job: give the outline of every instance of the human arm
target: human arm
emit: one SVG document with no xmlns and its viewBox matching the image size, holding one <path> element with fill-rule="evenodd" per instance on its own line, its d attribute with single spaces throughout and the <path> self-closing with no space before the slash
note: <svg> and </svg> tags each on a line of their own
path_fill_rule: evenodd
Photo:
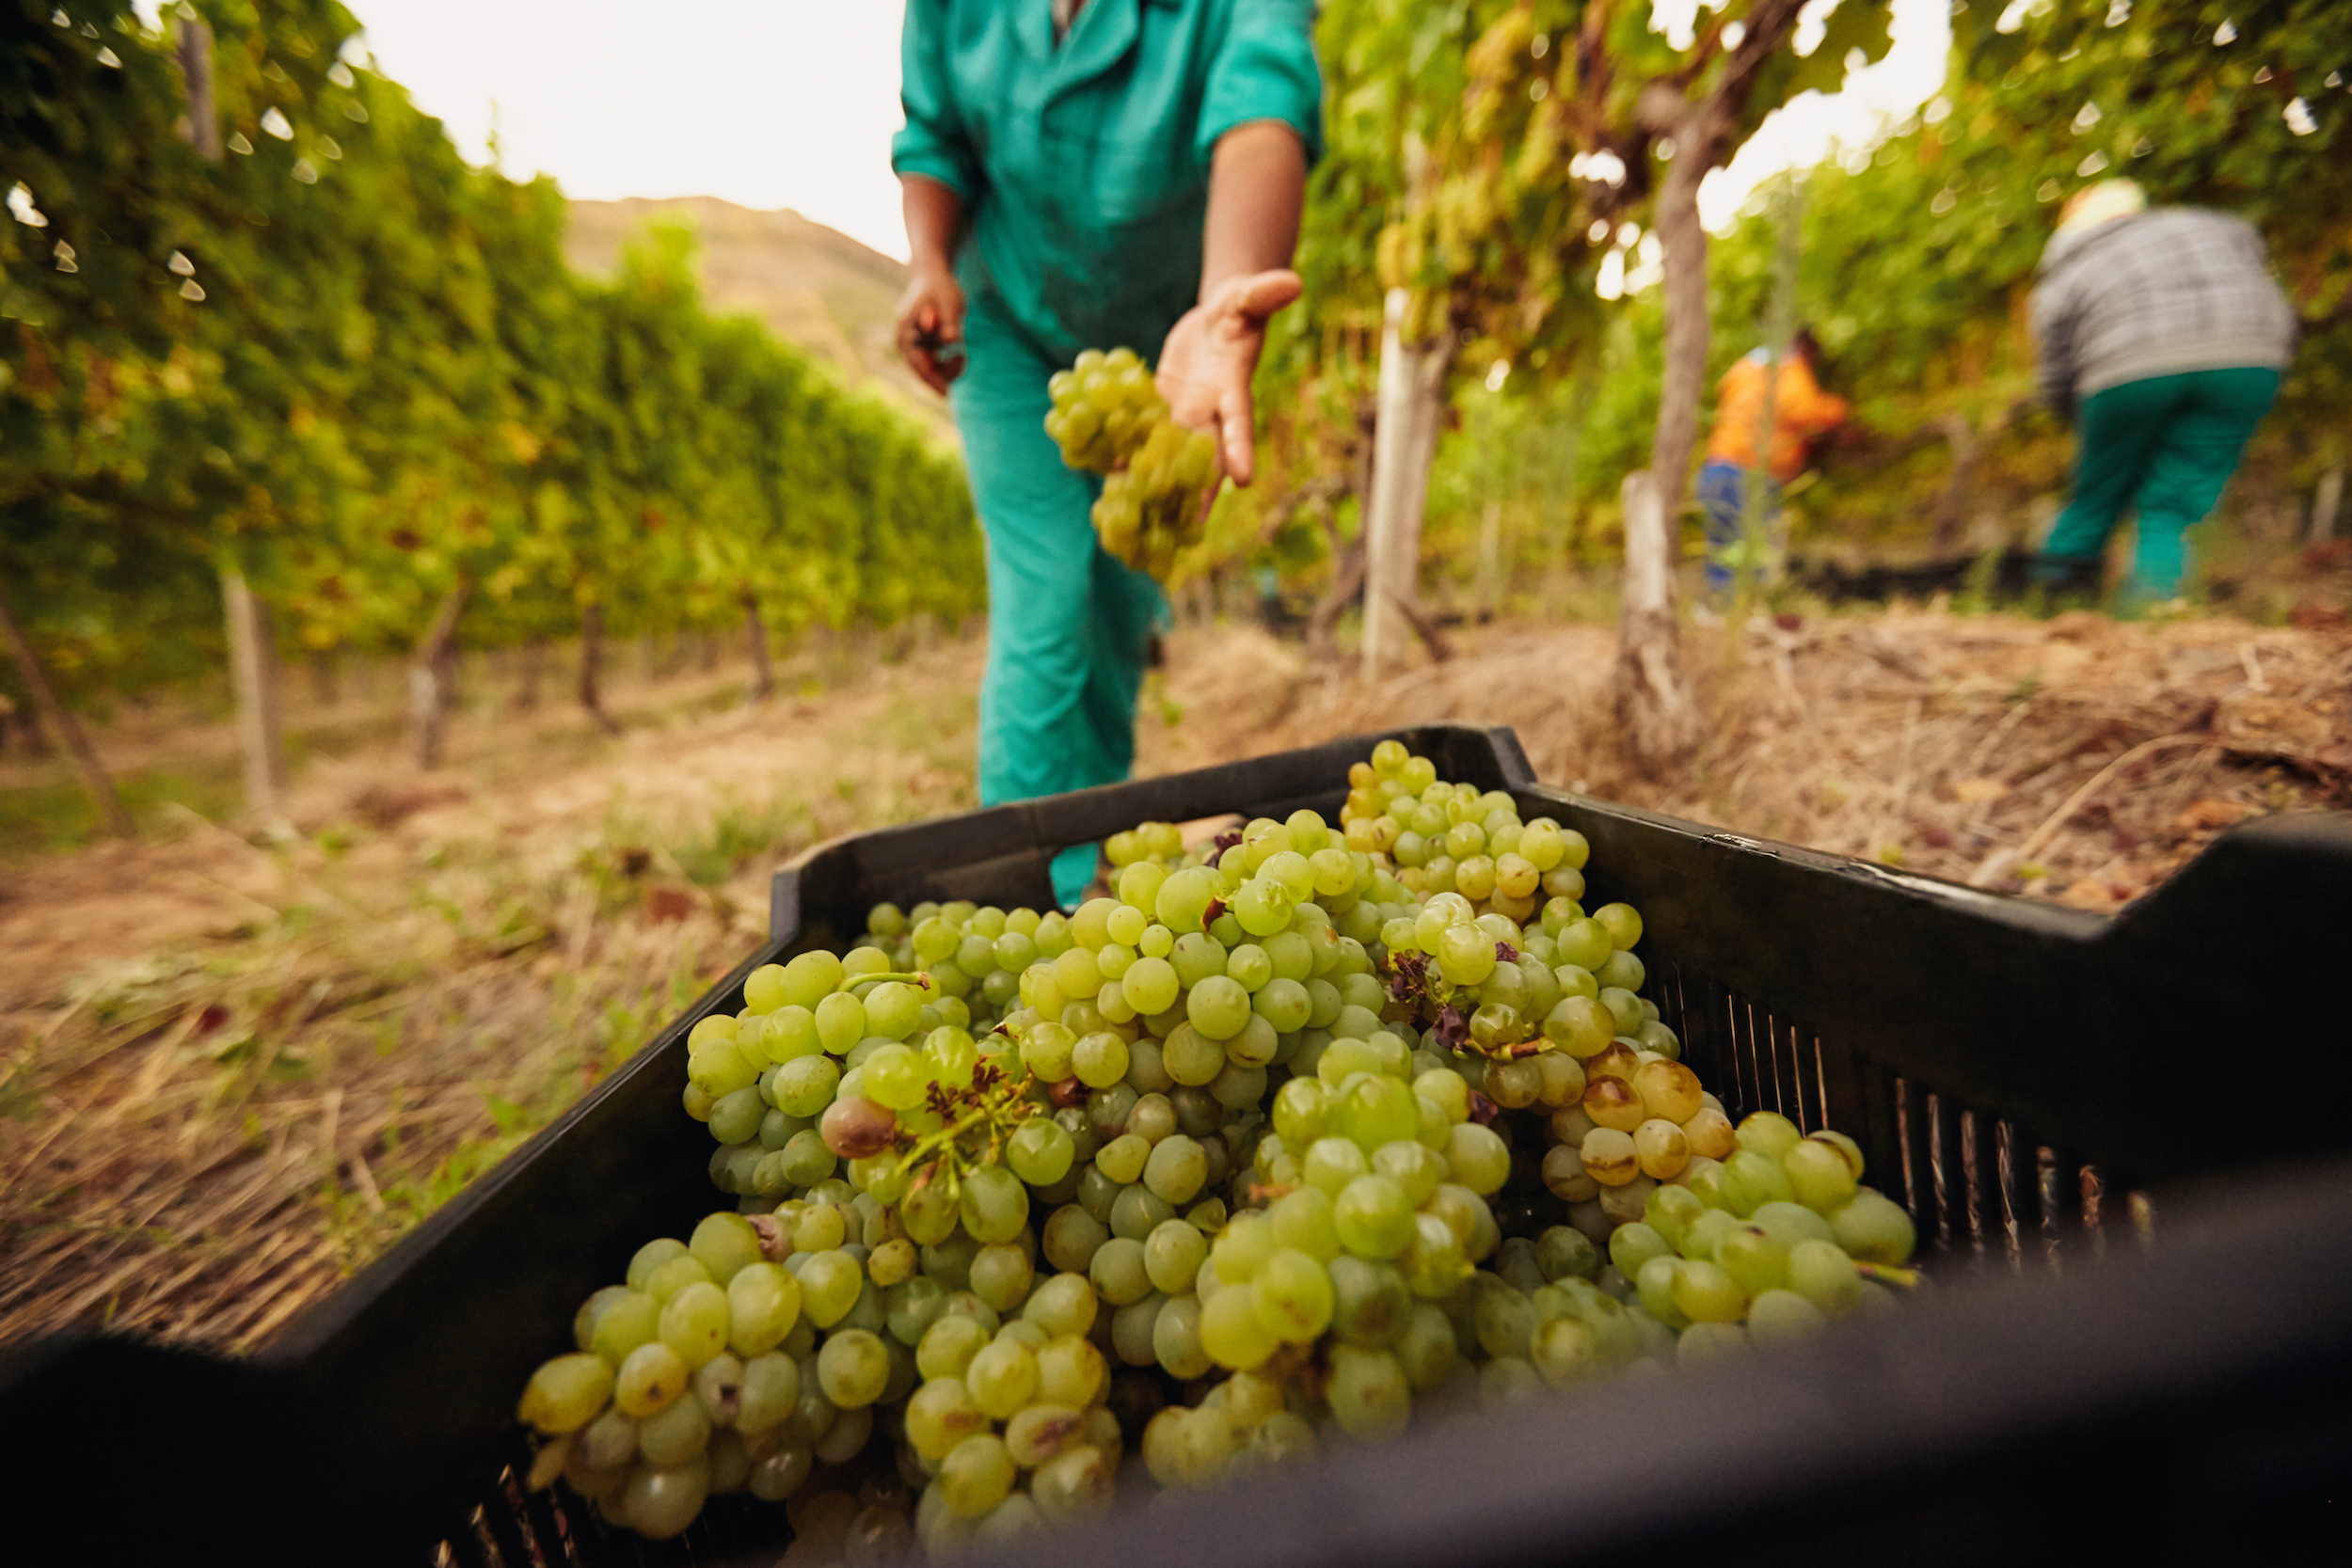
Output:
<svg viewBox="0 0 2352 1568">
<path fill-rule="evenodd" d="M 925 383 L 943 394 L 961 370 L 961 360 L 942 357 L 942 345 L 961 341 L 965 301 L 954 276 L 954 260 L 970 206 L 985 187 L 985 177 L 967 136 L 956 95 L 956 78 L 945 50 L 945 0 L 909 0 L 902 24 L 900 97 L 907 124 L 892 138 L 892 166 L 902 184 L 902 203 L 910 247 L 910 282 L 897 308 L 897 343 L 903 357 Z"/>
<path fill-rule="evenodd" d="M 961 342 L 965 299 L 954 275 L 954 257 L 963 220 L 963 200 L 953 188 L 926 175 L 908 174 L 901 177 L 903 209 L 910 247 L 910 281 L 898 306 L 897 342 L 902 356 L 920 379 L 943 396 L 964 365 L 961 356 L 944 356 L 944 345 Z"/>
<path fill-rule="evenodd" d="M 2033 291 L 2030 302 L 2031 327 L 2037 347 L 2036 380 L 2040 399 L 2067 422 L 2073 423 L 2074 412 L 2074 386 L 2078 375 L 2072 349 L 2077 305 L 2061 279 L 2047 279 Z"/>
<path fill-rule="evenodd" d="M 1845 421 L 1851 409 L 1847 400 L 1822 390 L 1806 360 L 1794 355 L 1785 364 L 1777 390 L 1775 418 L 1782 426 L 1806 440 L 1829 433 Z"/>
<path fill-rule="evenodd" d="M 1197 304 L 1170 330 L 1158 359 L 1157 383 L 1177 424 L 1216 430 L 1223 467 L 1240 485 L 1254 477 L 1254 416 L 1249 390 L 1270 316 L 1303 293 L 1303 281 L 1288 268 L 1296 245 L 1308 155 L 1298 132 L 1283 120 L 1255 120 L 1228 130 L 1215 144 L 1204 232 L 1202 277 Z"/>
</svg>

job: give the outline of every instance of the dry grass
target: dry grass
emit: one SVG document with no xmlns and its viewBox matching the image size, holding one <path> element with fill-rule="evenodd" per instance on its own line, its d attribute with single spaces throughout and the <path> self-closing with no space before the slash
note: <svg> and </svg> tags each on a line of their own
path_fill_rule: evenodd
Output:
<svg viewBox="0 0 2352 1568">
<path fill-rule="evenodd" d="M 582 743 L 560 715 L 527 727 L 485 716 L 460 734 L 451 768 L 426 777 L 380 752 L 314 768 L 294 802 L 299 837 L 261 845 L 192 816 L 172 842 L 97 847 L 24 865 L 0 911 L 0 1342 L 80 1323 L 240 1349 L 256 1344 L 592 1086 L 764 934 L 766 875 L 783 855 L 837 832 L 969 808 L 975 642 L 939 648 L 904 666 L 865 670 L 827 695 L 711 713 L 699 700 L 645 711 L 620 741 Z"/>
<path fill-rule="evenodd" d="M 0 898 L 0 1338 L 101 1322 L 235 1349 L 258 1343 L 610 1070 L 761 934 L 766 874 L 782 855 L 835 832 L 967 809 L 978 642 L 962 641 L 881 668 L 832 657 L 786 673 L 793 698 L 755 712 L 718 704 L 719 676 L 625 697 L 630 733 L 609 742 L 556 712 L 523 721 L 485 709 L 457 729 L 449 768 L 421 777 L 381 746 L 312 766 L 294 804 L 299 837 L 262 845 L 194 818 L 175 839 L 23 861 Z M 1692 632 L 1687 652 L 1715 718 L 1708 746 L 1684 776 L 1658 784 L 1628 770 L 1607 697 L 1613 629 L 1509 624 L 1457 635 L 1458 656 L 1370 685 L 1248 627 L 1187 628 L 1145 694 L 1140 768 L 1164 772 L 1399 723 L 1455 720 L 1513 724 L 1544 779 L 1743 831 L 2109 911 L 2159 880 L 2226 825 L 2249 815 L 2343 804 L 2352 767 L 2352 637 L 2214 620 L 2141 626 L 1909 611 Z"/>
<path fill-rule="evenodd" d="M 649 1027 L 699 990 L 704 972 L 733 950 L 723 925 L 707 915 L 657 926 L 599 915 L 593 888 L 567 909 L 501 905 L 458 893 L 353 920 L 326 915 L 256 935 L 243 958 L 210 962 L 190 952 L 87 975 L 72 1004 L 24 1044 L 6 1089 L 29 1138 L 8 1151 L 0 1196 L 10 1262 L 0 1293 L 0 1338 L 72 1323 L 95 1323 L 241 1348 L 256 1341 L 441 1202 L 635 1049 Z"/>
</svg>

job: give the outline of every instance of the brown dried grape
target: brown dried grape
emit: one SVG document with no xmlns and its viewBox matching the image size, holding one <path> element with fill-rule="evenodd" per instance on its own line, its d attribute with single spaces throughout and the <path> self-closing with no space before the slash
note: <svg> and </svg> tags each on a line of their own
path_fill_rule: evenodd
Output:
<svg viewBox="0 0 2352 1568">
<path fill-rule="evenodd" d="M 841 1159 L 866 1159 L 879 1154 L 890 1147 L 898 1131 L 897 1113 L 865 1097 L 853 1096 L 834 1101 L 824 1113 L 819 1129 L 827 1148 Z"/>
</svg>

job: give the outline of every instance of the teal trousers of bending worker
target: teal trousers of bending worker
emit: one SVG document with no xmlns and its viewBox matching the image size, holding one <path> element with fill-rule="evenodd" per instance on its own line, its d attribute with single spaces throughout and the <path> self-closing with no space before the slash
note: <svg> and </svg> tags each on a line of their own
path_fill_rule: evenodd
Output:
<svg viewBox="0 0 2352 1568">
<path fill-rule="evenodd" d="M 2276 370 L 2250 367 L 2203 370 L 2126 382 L 2091 395 L 2080 404 L 2077 470 L 2073 499 L 2056 522 L 2045 546 L 2045 556 L 2065 560 L 2096 560 L 2123 512 L 2136 514 L 2137 539 L 2129 593 L 2137 601 L 2164 602 L 2178 596 L 2186 568 L 2185 531 L 2211 514 L 2237 466 L 2244 448 L 2275 399 L 2281 377 Z"/>
<path fill-rule="evenodd" d="M 1101 550 L 1089 515 L 1101 479 L 1069 468 L 1041 424 L 1051 404 L 1046 379 L 1061 368 L 1030 345 L 988 295 L 972 297 L 964 324 L 969 363 L 949 392 L 986 540 L 991 606 L 988 659 L 979 701 L 978 786 L 984 805 L 1015 800 L 1125 779 L 1133 761 L 1135 707 L 1152 626 L 1164 602 L 1155 582 Z M 1072 904 L 1094 873 L 1094 847 L 1086 844 L 1062 852 L 1054 866 L 1057 897 Z"/>
<path fill-rule="evenodd" d="M 1152 623 L 1163 604 L 1153 584 L 1099 549 L 1089 515 L 1101 481 L 1068 469 L 1043 429 L 1049 377 L 1087 348 L 1130 347 L 1185 386 L 1181 324 L 1215 316 L 1222 285 L 1289 262 L 1290 237 L 1263 256 L 1246 244 L 1213 268 L 1204 255 L 1229 229 L 1210 222 L 1213 170 L 1226 152 L 1265 145 L 1254 133 L 1281 128 L 1292 230 L 1305 168 L 1320 146 L 1321 95 L 1311 0 L 907 0 L 902 42 L 903 128 L 892 144 L 909 220 L 910 288 L 898 309 L 899 349 L 921 378 L 950 395 L 987 543 L 991 641 L 980 705 L 978 786 L 987 805 L 1120 781 L 1132 764 L 1134 714 Z M 1097 849 L 1084 844 L 1056 857 L 1054 893 L 1072 905 L 1093 876 Z M 1281 226 L 1249 221 L 1279 211 L 1245 178 L 1231 211 L 1244 243 Z M 961 339 L 965 351 L 960 374 L 943 350 Z"/>
</svg>

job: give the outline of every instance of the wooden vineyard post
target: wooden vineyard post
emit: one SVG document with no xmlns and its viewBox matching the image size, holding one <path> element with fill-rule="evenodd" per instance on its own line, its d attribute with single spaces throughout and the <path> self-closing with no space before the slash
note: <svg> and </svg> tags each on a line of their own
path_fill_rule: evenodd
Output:
<svg viewBox="0 0 2352 1568">
<path fill-rule="evenodd" d="M 208 22 L 183 12 L 173 17 L 173 51 L 189 106 L 185 138 L 207 161 L 219 162 L 223 149 L 218 124 L 214 72 L 214 37 Z"/>
<path fill-rule="evenodd" d="M 446 592 L 426 632 L 419 643 L 409 672 L 411 707 L 417 760 L 420 769 L 430 770 L 438 766 L 453 681 L 455 630 L 470 585 L 462 576 Z"/>
<path fill-rule="evenodd" d="M 609 734 L 618 734 L 621 727 L 606 711 L 601 702 L 600 676 L 604 639 L 603 632 L 604 619 L 601 602 L 592 602 L 582 608 L 578 691 L 580 705 L 597 726 Z"/>
<path fill-rule="evenodd" d="M 245 793 L 249 813 L 271 822 L 281 816 L 287 771 L 280 722 L 278 666 L 266 606 L 253 594 L 240 569 L 224 563 L 221 576 L 239 747 L 244 765 Z"/>
<path fill-rule="evenodd" d="M 745 633 L 754 673 L 750 699 L 753 704 L 764 704 L 772 697 L 774 688 L 772 667 L 768 634 L 756 594 L 747 585 L 739 591 L 745 615 Z"/>
<path fill-rule="evenodd" d="M 1502 502 L 1493 490 L 1491 477 L 1482 514 L 1477 586 L 1477 619 L 1483 624 L 1494 620 L 1500 612 L 1501 590 L 1501 544 Z"/>
<path fill-rule="evenodd" d="M 252 814 L 266 820 L 278 818 L 286 768 L 280 728 L 277 662 L 265 606 L 253 595 L 239 567 L 224 563 L 221 576 L 240 749 L 244 765 L 246 805 Z M 189 105 L 184 138 L 208 161 L 218 162 L 223 155 L 215 87 L 213 34 L 207 23 L 193 16 L 175 16 L 173 52 Z"/>
<path fill-rule="evenodd" d="M 56 698 L 28 640 L 24 637 L 5 596 L 0 596 L 0 631 L 45 727 L 63 749 L 99 812 L 105 832 L 126 838 L 136 836 L 135 828 L 109 778 L 99 762 L 75 717 Z"/>
<path fill-rule="evenodd" d="M 540 689 L 548 651 L 548 639 L 535 635 L 527 640 L 519 651 L 516 687 L 511 703 L 514 712 L 522 713 L 536 710 L 540 698 Z"/>
<path fill-rule="evenodd" d="M 1405 332 L 1410 298 L 1408 291 L 1394 288 L 1386 297 L 1370 500 L 1367 512 L 1362 661 L 1364 678 L 1375 680 L 1402 649 L 1412 624 L 1403 609 L 1416 604 L 1420 543 L 1429 472 L 1444 408 L 1444 393 L 1453 357 L 1454 337 L 1450 331 L 1430 341 L 1406 341 Z"/>
</svg>

